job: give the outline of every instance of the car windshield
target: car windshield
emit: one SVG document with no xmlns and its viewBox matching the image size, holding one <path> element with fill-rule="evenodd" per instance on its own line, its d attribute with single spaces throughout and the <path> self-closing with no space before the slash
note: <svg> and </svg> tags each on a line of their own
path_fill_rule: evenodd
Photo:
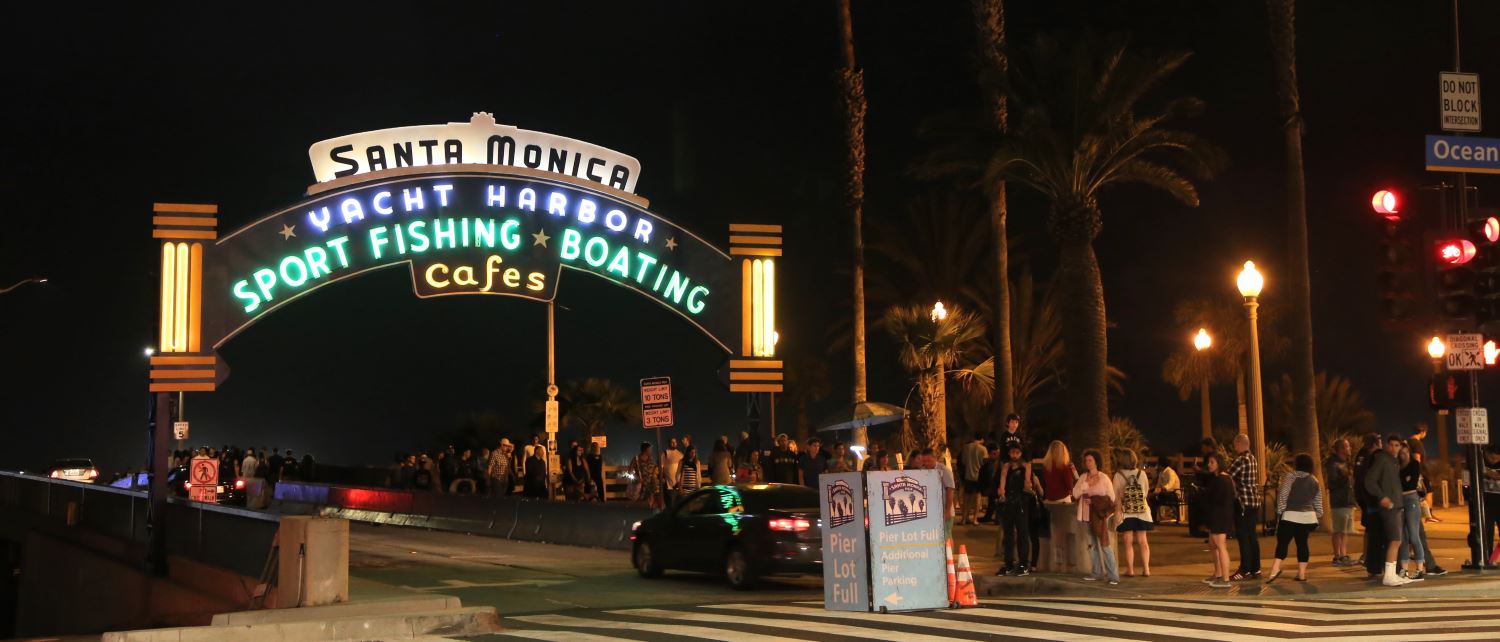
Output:
<svg viewBox="0 0 1500 642">
<path fill-rule="evenodd" d="M 89 468 L 93 467 L 91 459 L 77 458 L 75 459 L 63 459 L 55 460 L 53 464 L 53 469 L 68 469 Z"/>
<path fill-rule="evenodd" d="M 782 510 L 816 510 L 818 506 L 818 492 L 811 488 L 801 486 L 776 484 L 763 489 L 757 489 L 753 487 L 742 487 L 741 492 L 746 511 L 755 514 L 775 509 Z"/>
</svg>

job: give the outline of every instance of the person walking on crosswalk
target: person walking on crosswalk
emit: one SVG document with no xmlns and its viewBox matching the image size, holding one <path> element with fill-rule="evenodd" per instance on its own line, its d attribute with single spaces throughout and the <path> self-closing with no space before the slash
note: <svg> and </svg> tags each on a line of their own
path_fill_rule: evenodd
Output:
<svg viewBox="0 0 1500 642">
<path fill-rule="evenodd" d="M 1310 558 L 1308 535 L 1316 528 L 1324 513 L 1323 494 L 1321 485 L 1313 474 L 1313 459 L 1308 453 L 1299 453 L 1295 458 L 1295 470 L 1284 474 L 1277 493 L 1277 508 L 1278 522 L 1276 530 L 1277 540 L 1272 570 L 1265 583 L 1272 583 L 1282 574 L 1282 565 L 1287 555 L 1289 542 L 1296 540 L 1298 570 L 1295 580 L 1307 581 L 1307 569 Z"/>
<path fill-rule="evenodd" d="M 1396 457 L 1403 442 L 1398 434 L 1392 433 L 1386 437 L 1383 449 L 1374 453 L 1364 479 L 1366 489 L 1378 506 L 1376 516 L 1384 533 L 1388 535 L 1388 542 L 1384 551 L 1385 559 L 1382 584 L 1386 586 L 1401 586 L 1416 580 L 1400 577 L 1396 571 L 1398 557 L 1402 542 L 1403 504 L 1398 462 Z"/>
<path fill-rule="evenodd" d="M 1116 492 L 1109 478 L 1100 469 L 1101 456 L 1098 450 L 1090 449 L 1084 451 L 1081 458 L 1085 473 L 1077 480 L 1072 493 L 1073 497 L 1079 500 L 1078 519 L 1087 534 L 1090 547 L 1091 573 L 1082 579 L 1094 581 L 1107 577 L 1109 585 L 1119 585 L 1118 568 L 1110 544 L 1111 538 L 1108 533 L 1108 523 L 1115 510 Z"/>
</svg>

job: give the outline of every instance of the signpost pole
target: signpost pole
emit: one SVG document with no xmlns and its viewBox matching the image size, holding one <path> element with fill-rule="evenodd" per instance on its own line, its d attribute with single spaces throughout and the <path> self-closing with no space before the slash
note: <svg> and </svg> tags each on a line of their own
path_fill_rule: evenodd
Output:
<svg viewBox="0 0 1500 642">
<path fill-rule="evenodd" d="M 1480 571 L 1489 568 L 1488 552 L 1483 540 L 1488 531 L 1485 513 L 1483 489 L 1483 472 L 1485 465 L 1479 440 L 1473 439 L 1473 416 L 1470 420 L 1471 447 L 1474 465 L 1470 467 L 1473 478 L 1471 487 L 1474 491 L 1475 520 L 1470 526 L 1475 535 L 1476 544 L 1473 559 L 1475 570 Z M 1472 369 L 1469 373 L 1470 379 L 1470 401 L 1473 408 L 1481 408 L 1478 383 L 1478 371 Z M 1483 440 L 1488 444 L 1488 439 Z"/>
<path fill-rule="evenodd" d="M 547 486 L 549 499 L 556 499 L 554 481 L 560 473 L 560 458 L 557 451 L 556 395 L 558 391 L 555 378 L 555 301 L 547 301 L 547 375 L 548 385 L 547 390 L 548 398 L 546 403 L 547 417 L 546 428 L 548 435 L 547 454 L 548 478 Z"/>
<path fill-rule="evenodd" d="M 147 567 L 150 572 L 159 576 L 166 576 L 165 528 L 165 515 L 167 502 L 168 446 L 169 424 L 172 418 L 170 393 L 159 392 L 155 394 L 155 419 L 152 425 L 152 442 L 151 455 L 147 468 L 150 473 L 147 522 L 148 528 Z"/>
</svg>

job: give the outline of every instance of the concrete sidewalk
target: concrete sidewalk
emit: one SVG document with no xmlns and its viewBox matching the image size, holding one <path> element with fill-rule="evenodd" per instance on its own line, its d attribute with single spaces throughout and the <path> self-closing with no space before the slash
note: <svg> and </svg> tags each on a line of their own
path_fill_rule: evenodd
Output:
<svg viewBox="0 0 1500 642">
<path fill-rule="evenodd" d="M 1269 585 L 1260 580 L 1239 582 L 1229 589 L 1212 589 L 1200 581 L 1213 571 L 1206 540 L 1189 537 L 1185 525 L 1161 524 L 1148 537 L 1151 550 L 1151 577 L 1142 577 L 1143 568 L 1137 558 L 1136 577 L 1126 577 L 1123 557 L 1116 550 L 1122 581 L 1118 586 L 1082 581 L 1088 562 L 1083 560 L 1084 572 L 1067 574 L 1036 572 L 1026 577 L 994 577 L 1002 561 L 997 555 L 997 525 L 956 526 L 954 546 L 966 545 L 980 595 L 987 596 L 1058 595 L 1134 597 L 1230 597 L 1260 599 L 1363 598 L 1371 597 L 1408 599 L 1494 596 L 1500 593 L 1500 572 L 1462 572 L 1461 567 L 1469 556 L 1465 541 L 1468 529 L 1466 508 L 1454 507 L 1435 511 L 1441 523 L 1425 524 L 1437 562 L 1450 573 L 1401 587 L 1385 587 L 1367 578 L 1362 566 L 1336 567 L 1331 564 L 1331 536 L 1325 531 L 1314 532 L 1310 539 L 1312 553 L 1307 582 L 1296 582 L 1295 543 L 1290 546 L 1282 577 Z M 1263 577 L 1269 574 L 1275 548 L 1275 536 L 1260 537 Z M 1350 556 L 1357 560 L 1363 549 L 1363 534 L 1351 534 L 1349 544 Z M 1231 565 L 1238 564 L 1238 548 L 1232 538 L 1229 543 Z"/>
</svg>

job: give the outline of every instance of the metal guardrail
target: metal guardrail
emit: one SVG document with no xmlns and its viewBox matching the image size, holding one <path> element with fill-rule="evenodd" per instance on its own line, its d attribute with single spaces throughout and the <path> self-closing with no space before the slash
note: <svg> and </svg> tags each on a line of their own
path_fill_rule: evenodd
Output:
<svg viewBox="0 0 1500 642">
<path fill-rule="evenodd" d="M 149 502 L 146 492 L 0 471 L 0 511 L 14 511 L 28 514 L 46 524 L 64 528 L 80 528 L 140 546 L 146 545 L 149 537 L 147 513 Z M 279 516 L 237 508 L 170 498 L 166 513 L 166 545 L 168 553 L 251 576 L 258 576 L 279 525 Z"/>
</svg>

